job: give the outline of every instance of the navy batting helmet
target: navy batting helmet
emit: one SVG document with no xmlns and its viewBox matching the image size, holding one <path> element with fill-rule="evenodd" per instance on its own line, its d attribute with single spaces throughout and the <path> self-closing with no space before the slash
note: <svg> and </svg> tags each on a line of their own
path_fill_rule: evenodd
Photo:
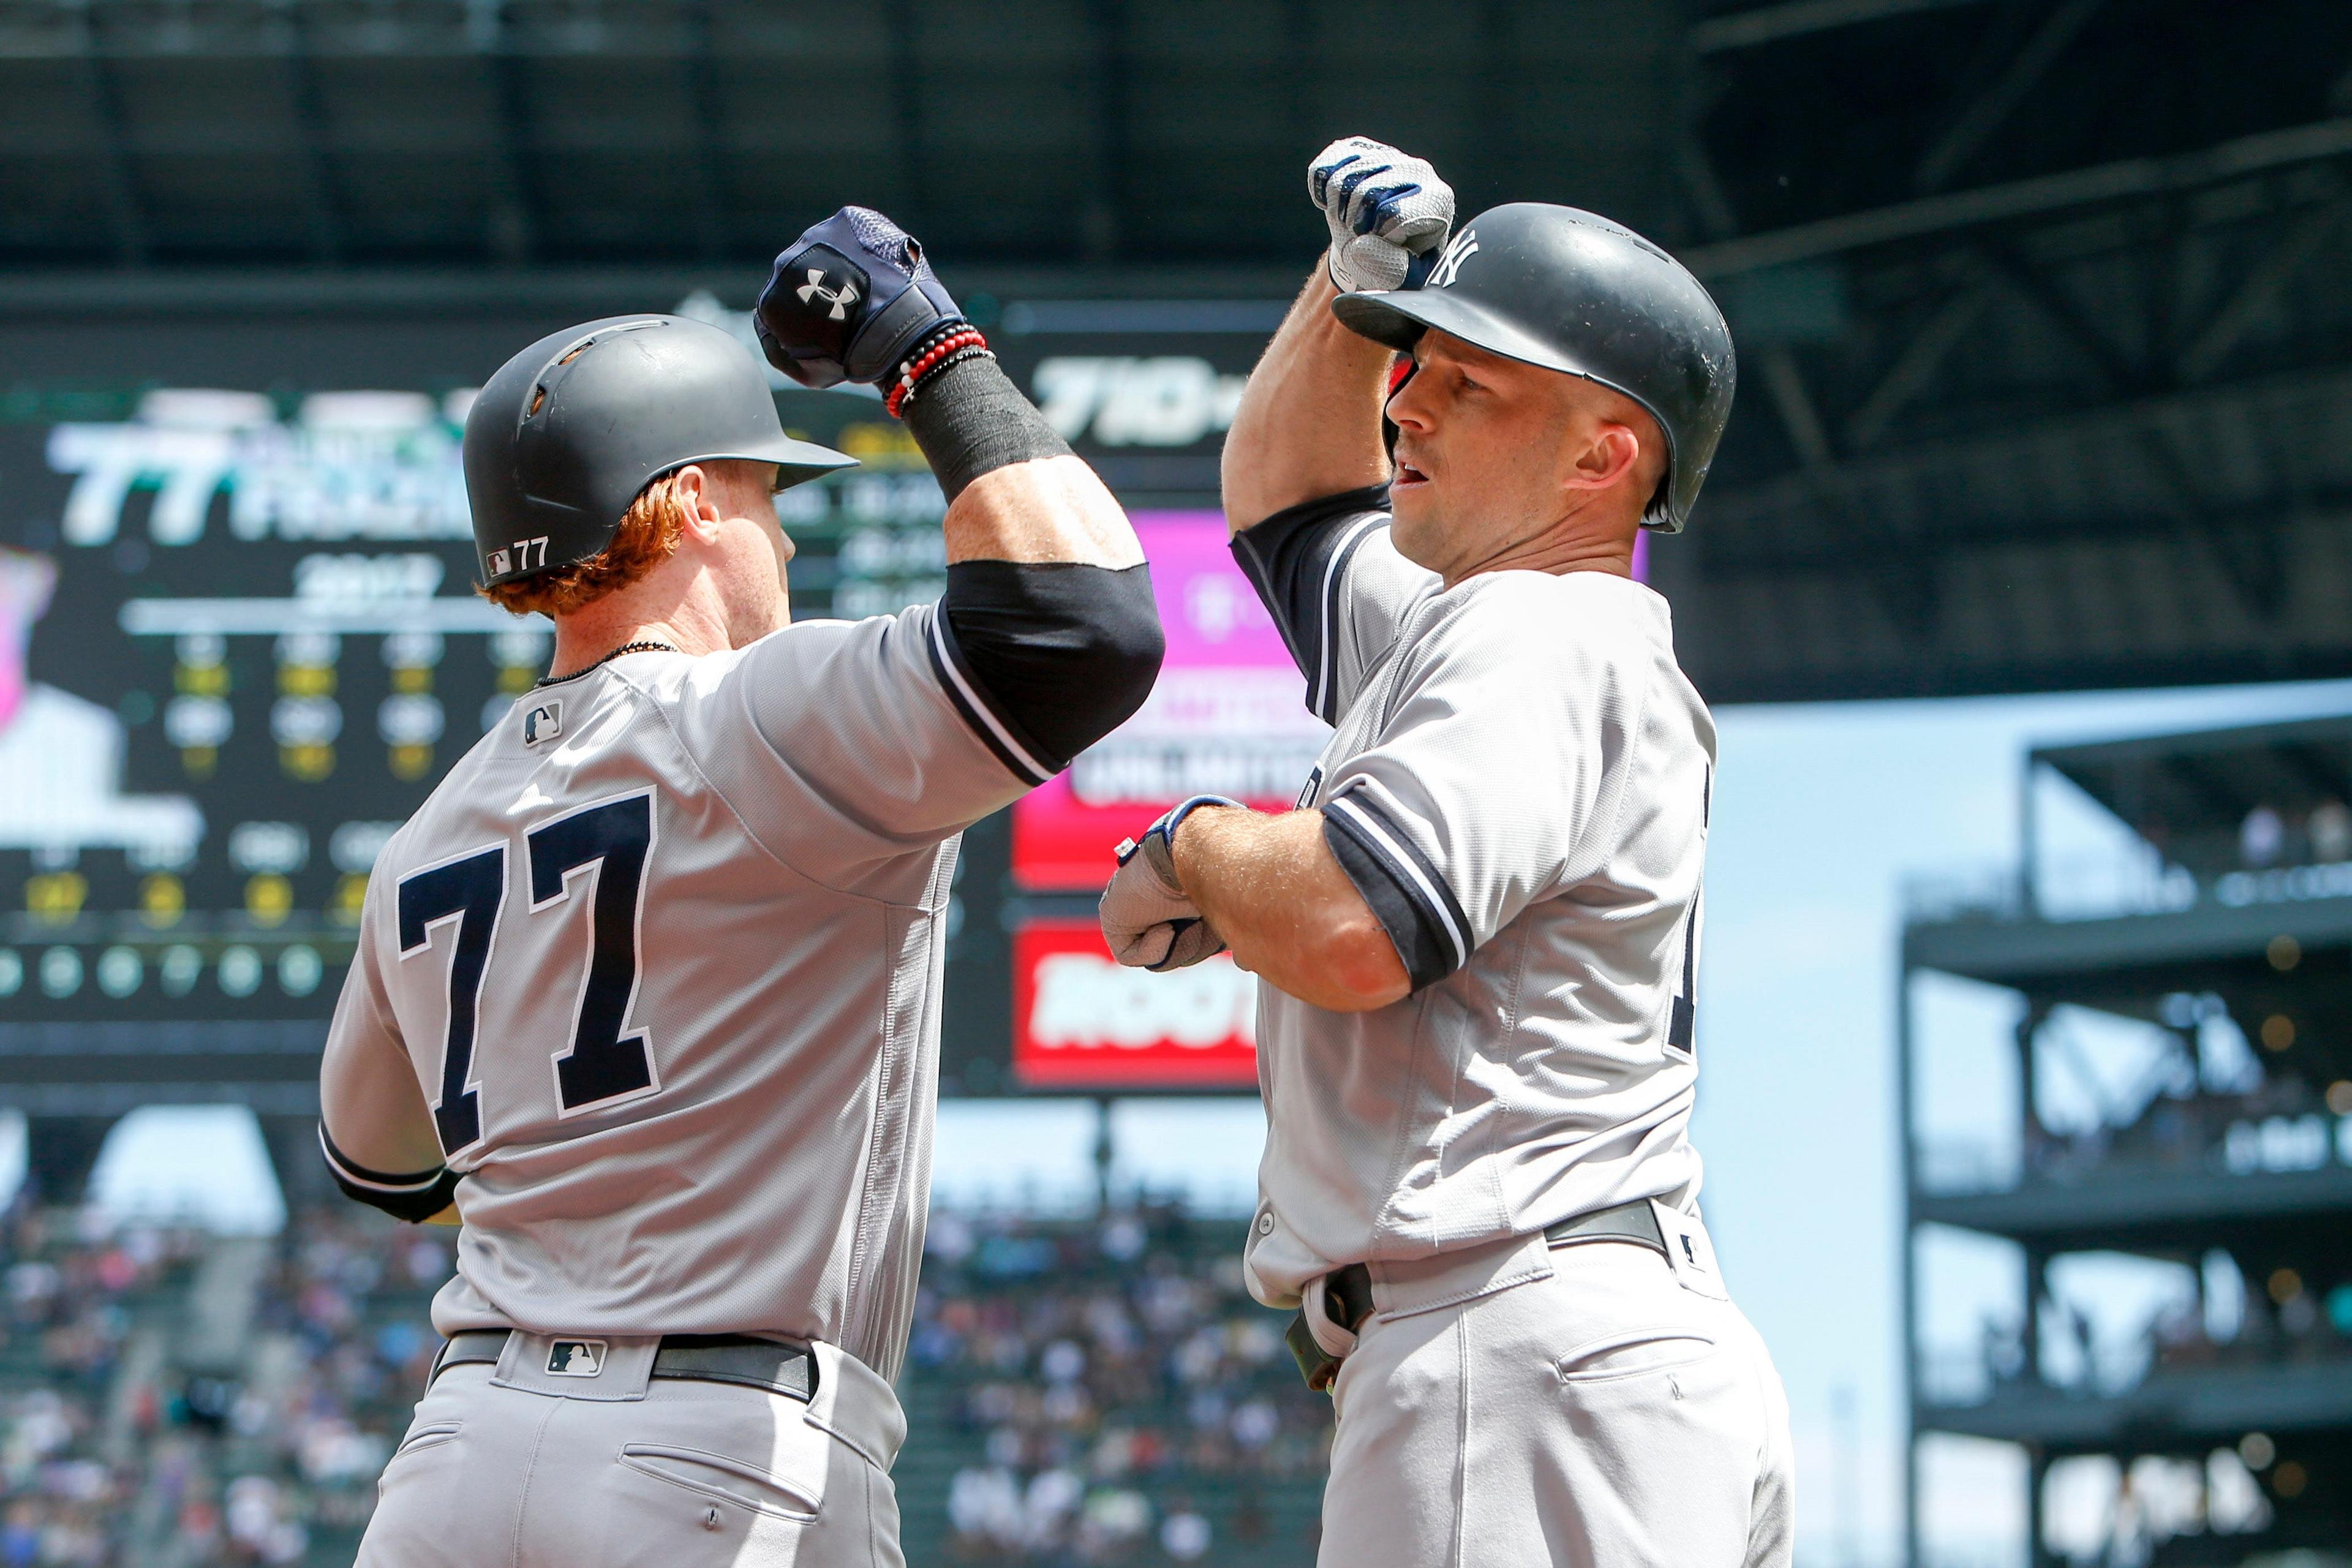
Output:
<svg viewBox="0 0 2352 1568">
<path fill-rule="evenodd" d="M 1696 278 L 1668 253 L 1621 225 L 1582 210 L 1531 202 L 1492 208 L 1458 228 L 1418 288 L 1343 294 L 1332 305 L 1339 321 L 1356 332 L 1402 351 L 1433 328 L 1507 357 L 1591 380 L 1631 397 L 1656 420 L 1668 445 L 1668 475 L 1644 514 L 1645 526 L 1678 532 L 1704 480 L 1729 413 L 1736 381 L 1733 345 L 1721 311 Z"/>
<path fill-rule="evenodd" d="M 482 582 L 488 587 L 602 553 L 629 508 L 652 480 L 691 463 L 731 458 L 777 463 L 780 489 L 856 463 L 843 453 L 790 437 L 782 427 L 763 367 L 740 342 L 719 328 L 682 317 L 649 314 L 597 320 L 543 338 L 510 359 L 479 392 L 467 418 L 462 458 Z"/>
</svg>

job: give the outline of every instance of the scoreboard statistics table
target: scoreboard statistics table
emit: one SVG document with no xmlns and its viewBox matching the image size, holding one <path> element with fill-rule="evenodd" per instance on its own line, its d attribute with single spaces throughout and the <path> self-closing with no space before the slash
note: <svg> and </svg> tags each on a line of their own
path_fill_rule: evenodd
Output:
<svg viewBox="0 0 2352 1568">
<path fill-rule="evenodd" d="M 551 628 L 509 616 L 477 596 L 458 444 L 472 391 L 513 347 L 595 311 L 437 314 L 379 313 L 0 322 L 9 380 L 0 397 L 0 1094 L 30 1107 L 29 1088 L 95 1071 L 180 1085 L 225 1079 L 218 1062 L 278 1053 L 283 1071 L 239 1067 L 226 1079 L 279 1078 L 287 1107 L 301 1105 L 378 849 L 443 773 L 547 668 Z M 1142 713 L 1021 806 L 972 830 L 958 880 L 944 1045 L 946 1081 L 962 1090 L 1254 1088 L 1252 981 L 1222 959 L 1185 977 L 1134 976 L 1110 963 L 1090 919 L 1111 846 L 1182 795 L 1209 790 L 1286 806 L 1322 742 L 1277 637 L 1228 556 L 1213 500 L 1215 449 L 1276 307 L 1063 302 L 1010 306 L 991 331 L 1008 367 L 1129 503 L 1145 535 L 1171 638 L 1167 673 Z M 778 498 L 801 552 L 792 566 L 795 616 L 866 616 L 936 596 L 943 585 L 942 498 L 905 432 L 862 393 L 814 394 L 777 384 L 786 426 L 860 458 L 861 468 Z M 667 306 L 748 333 L 748 318 L 704 293 Z"/>
</svg>

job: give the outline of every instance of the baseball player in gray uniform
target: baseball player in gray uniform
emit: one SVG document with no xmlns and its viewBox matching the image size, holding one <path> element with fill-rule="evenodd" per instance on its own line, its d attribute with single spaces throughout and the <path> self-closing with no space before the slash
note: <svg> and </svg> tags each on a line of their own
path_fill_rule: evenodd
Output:
<svg viewBox="0 0 2352 1568">
<path fill-rule="evenodd" d="M 389 1463 L 359 1562 L 383 1568 L 900 1564 L 890 1468 L 905 1427 L 892 1388 L 908 1336 L 927 1212 L 945 911 L 960 829 L 1045 780 L 1141 703 L 1162 642 L 1138 541 L 1111 496 L 1003 375 L 908 236 L 855 207 L 816 226 L 782 257 L 757 313 L 771 359 L 805 382 L 883 381 L 949 497 L 945 597 L 890 617 L 788 624 L 787 561 L 772 492 L 849 461 L 785 436 L 758 361 L 716 328 L 651 314 L 594 321 L 531 344 L 488 381 L 467 417 L 463 457 L 487 594 L 554 616 L 553 671 L 464 756 L 376 863 L 324 1063 L 322 1145 L 348 1193 L 412 1220 L 462 1210 L 457 1273 L 433 1305 L 445 1344 L 414 1424 Z"/>
<path fill-rule="evenodd" d="M 1320 1562 L 1334 1568 L 1543 1564 L 1720 1568 L 1790 1562 L 1793 1484 L 1784 1396 L 1763 1344 L 1727 1296 L 1697 1207 L 1701 1162 L 1685 1136 L 1697 1071 L 1694 994 L 1715 731 L 1676 662 L 1666 602 L 1631 575 L 1637 530 L 1682 526 L 1729 410 L 1734 360 L 1723 320 L 1697 281 L 1657 247 L 1593 214 L 1528 204 L 1495 208 L 1449 236 L 1453 195 L 1426 163 L 1355 138 L 1328 148 L 1309 174 L 1332 246 L 1252 377 L 1224 451 L 1224 496 L 1236 556 L 1278 623 L 1334 735 L 1291 814 L 1263 816 L 1213 798 L 1186 802 L 1129 846 L 1101 903 L 1105 933 L 1124 963 L 1171 968 L 1224 948 L 1263 981 L 1257 1037 L 1269 1131 L 1244 1269 L 1261 1301 L 1300 1310 L 1291 1341 L 1311 1384 L 1330 1389 L 1337 1418 Z"/>
</svg>

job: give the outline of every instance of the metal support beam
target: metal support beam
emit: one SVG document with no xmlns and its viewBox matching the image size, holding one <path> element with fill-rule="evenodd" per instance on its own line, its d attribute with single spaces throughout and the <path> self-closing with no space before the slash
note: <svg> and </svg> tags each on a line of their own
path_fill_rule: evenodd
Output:
<svg viewBox="0 0 2352 1568">
<path fill-rule="evenodd" d="M 1128 88 L 1131 67 L 1126 0 L 1088 0 L 1087 10 L 1092 63 L 1090 80 L 1093 176 L 1089 182 L 1091 195 L 1079 225 L 1084 261 L 1099 265 L 1117 259 L 1125 247 L 1125 198 L 1129 162 L 1128 141 Z"/>
<path fill-rule="evenodd" d="M 1765 390 L 1810 485 L 1816 506 L 1843 536 L 1862 544 L 1870 539 L 1869 521 L 1838 472 L 1836 453 L 1823 418 L 1790 347 L 1774 343 L 1756 356 Z M 1885 563 L 1876 579 L 1880 601 L 1893 625 L 1906 637 L 1925 635 L 1937 609 L 1933 563 L 1874 552 L 1867 556 Z M 1703 231 L 1721 238 L 1737 232 L 1738 221 L 1726 190 L 1695 130 L 1685 127 L 1674 138 L 1674 165 L 1689 195 Z"/>
<path fill-rule="evenodd" d="M 1972 552 L 2065 544 L 2095 547 L 2180 540 L 2179 523 L 2170 511 L 2148 505 L 2054 515 L 2021 501 L 2016 510 L 1990 514 L 1973 512 L 1909 528 L 1882 543 L 1882 550 L 1898 549 L 1949 562 Z M 1744 579 L 1818 576 L 1856 577 L 1874 564 L 1860 559 L 1843 538 L 1793 539 L 1783 531 L 1710 517 L 1706 568 L 1710 580 L 1722 584 Z M 2352 516 L 2352 488 L 2331 490 L 2310 511 L 2291 515 L 2274 496 L 2200 514 L 2205 531 L 2212 535 L 2233 531 L 2267 536 L 2288 531 L 2290 524 L 2314 515 L 2336 523 Z"/>
<path fill-rule="evenodd" d="M 1898 1166 L 1903 1181 L 1905 1213 L 1901 1239 L 1900 1310 L 1904 1336 L 1905 1449 L 1903 1527 L 1906 1549 L 1905 1562 L 1916 1564 L 1921 1561 L 1919 1424 L 1921 1350 L 1918 1315 L 1919 1158 L 1916 1122 L 1913 968 L 1906 953 L 1899 973 L 1895 1003 Z"/>
<path fill-rule="evenodd" d="M 1715 278 L 2026 217 L 2045 216 L 2105 202 L 2197 189 L 2274 170 L 2352 155 L 2352 118 L 2340 118 L 2247 137 L 2174 157 L 2130 159 L 2023 181 L 1946 194 L 1697 247 L 1682 258 L 1701 278 Z"/>
<path fill-rule="evenodd" d="M 1906 344 L 1888 369 L 1848 418 L 1845 432 L 1847 447 L 1857 451 L 1874 446 L 1905 405 L 1926 385 L 1951 351 L 1961 342 L 1993 296 L 1994 285 L 1979 276 L 1956 289 Z"/>
<path fill-rule="evenodd" d="M 2211 508 L 2203 503 L 2197 478 L 2181 457 L 2180 443 L 2172 438 L 2173 422 L 2151 419 L 2139 427 L 2163 513 L 2188 555 L 2227 585 L 2264 643 L 2284 660 L 2287 642 L 2275 613 L 2284 595 L 2285 556 L 2277 530 L 2216 527 Z"/>
<path fill-rule="evenodd" d="M 522 81 L 520 53 L 513 47 L 504 0 L 467 0 L 468 39 L 485 74 L 485 85 L 503 124 L 484 151 L 495 207 L 488 216 L 487 244 L 494 260 L 514 267 L 529 261 L 539 245 L 538 216 L 528 160 L 530 138 L 530 117 Z"/>
<path fill-rule="evenodd" d="M 1691 48 L 1701 55 L 1738 49 L 1913 13 L 1944 9 L 1980 0 L 1794 0 L 1740 11 L 1696 24 L 1687 35 Z"/>
<path fill-rule="evenodd" d="M 2004 246 L 1980 246 L 1977 253 L 1984 265 L 2013 295 L 2034 309 L 2083 353 L 2113 397 L 2145 389 L 2149 378 L 2106 338 L 2073 300 L 2061 292 L 2049 277 Z"/>
<path fill-rule="evenodd" d="M 919 43 L 920 26 L 918 0 L 884 0 L 883 13 L 892 97 L 892 111 L 902 187 L 905 193 L 907 216 L 903 221 L 917 232 L 930 232 L 934 223 L 924 152 L 924 120 L 922 107 L 925 87 Z"/>
<path fill-rule="evenodd" d="M 296 0 L 280 0 L 280 19 L 287 37 L 282 61 L 286 89 L 299 134 L 298 156 L 304 174 L 304 201 L 310 220 L 312 258 L 322 266 L 338 265 L 344 250 L 329 150 L 334 140 L 311 49 L 308 47 L 304 9 Z"/>
<path fill-rule="evenodd" d="M 1758 359 L 1765 387 L 1801 464 L 1811 471 L 1832 466 L 1835 457 L 1824 423 L 1790 347 L 1778 343 L 1761 351 Z M 1723 240 L 1738 233 L 1738 220 L 1726 189 L 1696 131 L 1686 130 L 1674 138 L 1674 166 L 1690 199 L 1703 232 Z"/>
<path fill-rule="evenodd" d="M 2352 400 L 2352 365 L 2209 384 L 2200 387 L 2127 399 L 2062 416 L 2041 417 L 1897 448 L 1867 458 L 1846 458 L 1838 468 L 1858 494 L 1885 484 L 1915 482 L 1939 470 L 1958 470 L 2014 452 L 2021 444 L 2035 438 L 2092 442 L 2113 438 L 2116 433 L 2170 419 L 2192 426 L 2220 401 L 2322 403 Z M 1809 502 L 1811 484 L 1803 473 L 1792 473 L 1742 488 L 1708 495 L 1709 563 L 1730 535 L 1753 520 L 1777 531 L 1776 514 Z"/>
<path fill-rule="evenodd" d="M 1775 344 L 1763 349 L 1758 356 L 1766 391 L 1804 468 L 1818 473 L 1833 468 L 1836 458 L 1825 425 L 1794 361 L 1793 353 L 1786 345 Z"/>
<path fill-rule="evenodd" d="M 719 90 L 713 0 L 693 0 L 684 17 L 694 44 L 686 62 L 689 107 L 695 124 L 694 156 L 697 177 L 706 195 L 698 205 L 698 244 L 702 260 L 714 262 L 725 258 L 730 247 L 729 216 L 739 209 L 726 160 L 725 121 Z"/>
<path fill-rule="evenodd" d="M 74 47 L 82 70 L 85 95 L 99 132 L 99 179 L 119 261 L 125 266 L 141 266 L 148 258 L 152 240 L 128 154 L 122 107 L 113 74 L 93 25 L 87 0 L 72 5 Z"/>
<path fill-rule="evenodd" d="M 2063 0 L 2012 58 L 1995 83 L 1962 111 L 1923 156 L 1915 176 L 1915 187 L 1924 194 L 1939 191 L 2000 128 L 2094 16 L 2105 0 Z"/>
<path fill-rule="evenodd" d="M 2216 310 L 2176 363 L 2176 377 L 2185 384 L 2203 381 L 2236 348 L 2286 283 L 2342 229 L 2347 208 L 2341 201 L 2306 211 L 2294 219 L 2281 240 L 2255 264 L 2228 300 Z"/>
</svg>

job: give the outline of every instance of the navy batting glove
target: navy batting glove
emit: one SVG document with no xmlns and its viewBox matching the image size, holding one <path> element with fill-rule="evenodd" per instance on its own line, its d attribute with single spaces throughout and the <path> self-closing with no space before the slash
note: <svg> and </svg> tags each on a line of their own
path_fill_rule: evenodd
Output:
<svg viewBox="0 0 2352 1568">
<path fill-rule="evenodd" d="M 935 328 L 966 319 L 931 270 L 919 242 L 877 211 L 848 205 L 811 228 L 779 256 L 753 314 L 765 357 L 780 371 L 803 385 L 824 389 L 845 381 L 877 384 L 897 372 L 911 348 Z"/>
</svg>

